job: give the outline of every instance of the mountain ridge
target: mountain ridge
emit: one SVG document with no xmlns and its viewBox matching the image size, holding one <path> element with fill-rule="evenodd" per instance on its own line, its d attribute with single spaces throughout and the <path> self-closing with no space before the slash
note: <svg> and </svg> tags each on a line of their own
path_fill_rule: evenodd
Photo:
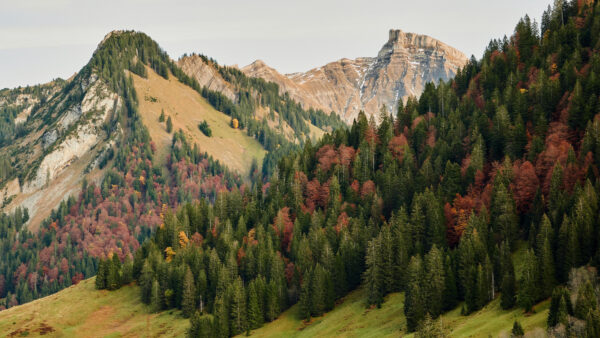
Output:
<svg viewBox="0 0 600 338">
<path fill-rule="evenodd" d="M 418 96 L 427 82 L 436 82 L 440 79 L 447 80 L 456 75 L 456 70 L 466 64 L 467 58 L 462 52 L 430 36 L 405 32 L 401 30 L 391 29 L 387 41 L 375 57 L 361 57 L 354 59 L 343 58 L 304 72 L 282 74 L 259 59 L 240 69 L 248 75 L 261 78 L 279 84 L 281 93 L 288 92 L 293 99 L 301 103 L 305 109 L 310 107 L 328 112 L 333 110 L 347 122 L 351 122 L 361 109 L 369 115 L 376 115 L 384 105 L 389 112 L 395 110 L 399 99 L 405 100 L 410 96 Z"/>
</svg>

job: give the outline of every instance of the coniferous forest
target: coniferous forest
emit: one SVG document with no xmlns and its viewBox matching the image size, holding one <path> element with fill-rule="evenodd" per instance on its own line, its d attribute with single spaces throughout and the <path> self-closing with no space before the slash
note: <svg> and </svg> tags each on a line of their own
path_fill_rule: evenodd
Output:
<svg viewBox="0 0 600 338">
<path fill-rule="evenodd" d="M 85 182 L 80 196 L 66 200 L 43 225 L 38 235 L 20 229 L 29 217 L 25 209 L 0 217 L 0 252 L 7 255 L 0 264 L 0 291 L 6 308 L 47 294 L 96 274 L 96 288 L 114 290 L 132 282 L 139 286 L 140 298 L 153 312 L 178 308 L 190 321 L 189 337 L 227 337 L 246 333 L 276 319 L 284 311 L 297 303 L 301 319 L 308 320 L 333 309 L 338 301 L 351 291 L 363 287 L 367 296 L 365 306 L 377 310 L 389 293 L 404 292 L 405 333 L 416 332 L 419 337 L 444 336 L 435 332 L 436 317 L 459 306 L 463 315 L 473 314 L 498 297 L 502 308 L 532 313 L 539 302 L 550 299 L 547 329 L 558 336 L 600 337 L 599 288 L 597 270 L 600 260 L 600 2 L 572 0 L 549 6 L 538 23 L 527 16 L 518 22 L 512 36 L 490 41 L 481 59 L 472 58 L 451 81 L 428 84 L 421 95 L 400 103 L 393 113 L 383 108 L 377 119 L 361 113 L 348 128 L 340 126 L 339 120 L 322 112 L 307 112 L 287 96 L 278 96 L 278 88 L 262 80 L 249 80 L 239 70 L 218 66 L 222 76 L 239 85 L 240 101 L 234 102 L 188 79 L 147 37 L 136 40 L 140 62 L 130 61 L 132 51 L 120 47 L 123 39 L 107 44 L 90 63 L 128 100 L 120 119 L 133 130 L 114 157 L 111 168 L 99 184 Z M 166 159 L 155 158 L 155 147 L 139 117 L 135 91 L 123 68 L 143 76 L 146 64 L 165 78 L 172 74 L 196 90 L 216 108 L 239 120 L 240 126 L 272 152 L 247 181 L 188 142 L 183 131 L 173 131 L 173 142 Z M 269 134 L 248 113 L 259 103 L 277 109 L 299 134 L 307 131 L 303 118 L 312 116 L 320 125 L 338 127 L 318 141 L 294 144 Z M 106 61 L 114 50 L 124 50 L 125 66 Z M 212 132 L 206 121 L 198 126 L 207 137 Z M 523 328 L 515 321 L 513 335 L 523 335 Z M 259 100 L 252 95 L 255 91 L 263 94 Z"/>
</svg>

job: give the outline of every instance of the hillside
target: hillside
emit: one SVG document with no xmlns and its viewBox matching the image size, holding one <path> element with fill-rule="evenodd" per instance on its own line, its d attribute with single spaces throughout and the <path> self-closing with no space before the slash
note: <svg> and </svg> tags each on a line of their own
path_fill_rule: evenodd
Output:
<svg viewBox="0 0 600 338">
<path fill-rule="evenodd" d="M 278 319 L 250 333 L 252 337 L 380 337 L 397 337 L 401 335 L 408 337 L 414 336 L 406 333 L 406 320 L 403 308 L 404 304 L 403 293 L 394 293 L 387 296 L 381 308 L 365 308 L 366 292 L 362 288 L 347 294 L 332 311 L 326 313 L 322 316 L 314 318 L 308 323 L 300 320 L 299 306 L 295 305 L 280 315 Z M 515 320 L 519 321 L 523 326 L 526 332 L 545 332 L 549 302 L 544 302 L 535 306 L 535 314 L 525 315 L 520 309 L 510 310 L 502 310 L 497 299 L 475 313 L 466 316 L 460 315 L 460 306 L 453 310 L 440 316 L 442 322 L 451 337 L 510 337 L 510 331 Z"/>
<path fill-rule="evenodd" d="M 36 336 L 55 337 L 75 336 L 98 337 L 114 336 L 123 337 L 179 337 L 184 335 L 189 324 L 187 320 L 181 317 L 178 311 L 167 311 L 159 313 L 150 313 L 147 308 L 139 299 L 139 288 L 132 286 L 126 286 L 115 292 L 101 291 L 95 290 L 93 278 L 88 279 L 50 296 L 0 312 L 0 335 L 8 337 Z"/>
<path fill-rule="evenodd" d="M 261 163 L 266 151 L 257 140 L 249 136 L 243 130 L 233 129 L 230 125 L 232 118 L 216 110 L 198 93 L 188 86 L 184 85 L 172 76 L 166 79 L 158 75 L 148 67 L 146 79 L 133 74 L 134 87 L 140 99 L 139 108 L 143 123 L 148 129 L 151 138 L 157 146 L 157 157 L 163 158 L 168 154 L 172 141 L 172 135 L 167 132 L 165 122 L 159 122 L 159 118 L 162 112 L 167 117 L 171 117 L 173 122 L 173 130 L 182 129 L 190 142 L 200 144 L 203 150 L 216 159 L 224 163 L 230 168 L 248 176 L 253 159 Z M 207 121 L 212 131 L 212 136 L 208 137 L 199 130 L 198 125 L 203 121 Z"/>
<path fill-rule="evenodd" d="M 14 306 L 58 291 L 96 273 L 99 258 L 115 254 L 122 259 L 132 259 L 135 251 L 160 223 L 163 212 L 184 203 L 207 198 L 212 203 L 222 191 L 238 189 L 250 179 L 273 171 L 279 159 L 288 152 L 298 149 L 304 142 L 344 123 L 335 116 L 312 110 L 305 111 L 296 103 L 278 93 L 277 86 L 258 79 L 249 80 L 241 73 L 211 64 L 211 68 L 227 76 L 236 95 L 231 100 L 224 94 L 207 88 L 188 75 L 146 34 L 130 31 L 112 31 L 102 40 L 87 65 L 67 81 L 57 80 L 45 85 L 0 91 L 1 122 L 0 149 L 0 249 L 3 259 L 0 263 L 0 309 Z M 203 132 L 198 128 L 201 122 L 207 123 Z M 163 112 L 165 121 L 158 122 Z M 169 122 L 173 131 L 167 132 Z"/>
<path fill-rule="evenodd" d="M 369 116 L 373 115 L 377 118 L 382 105 L 389 111 L 395 111 L 398 99 L 405 101 L 410 96 L 418 97 L 424 89 L 427 82 L 436 82 L 440 79 L 446 81 L 454 77 L 458 69 L 464 66 L 467 61 L 466 56 L 456 49 L 428 36 L 396 30 L 390 30 L 388 40 L 375 57 L 363 57 L 355 59 L 342 59 L 305 72 L 284 75 L 259 60 L 243 68 L 242 71 L 249 76 L 258 77 L 278 84 L 282 93 L 286 92 L 295 100 L 301 103 L 305 108 L 312 107 L 327 112 L 334 111 L 350 124 L 362 109 Z"/>
<path fill-rule="evenodd" d="M 188 320 L 182 317 L 180 311 L 172 310 L 152 313 L 149 306 L 142 303 L 139 297 L 140 288 L 134 285 L 123 287 L 117 291 L 95 290 L 93 277 L 47 297 L 0 312 L 0 331 L 10 337 L 27 335 L 33 337 L 43 335 L 50 337 L 81 335 L 92 337 L 117 336 L 122 337 L 178 337 L 183 335 L 189 326 Z M 403 294 L 397 293 L 388 295 L 381 308 L 370 309 L 365 307 L 366 294 L 364 289 L 359 289 L 346 295 L 333 310 L 306 323 L 300 320 L 297 304 L 284 312 L 274 321 L 259 329 L 251 331 L 251 337 L 395 337 L 405 330 L 406 322 L 403 311 Z M 506 311 L 501 309 L 498 299 L 477 312 L 468 316 L 460 316 L 460 307 L 442 315 L 442 321 L 451 333 L 451 337 L 506 337 L 515 319 L 521 322 L 527 332 L 545 328 L 549 302 L 545 302 L 537 305 L 535 315 L 525 315 L 519 309 Z"/>
</svg>

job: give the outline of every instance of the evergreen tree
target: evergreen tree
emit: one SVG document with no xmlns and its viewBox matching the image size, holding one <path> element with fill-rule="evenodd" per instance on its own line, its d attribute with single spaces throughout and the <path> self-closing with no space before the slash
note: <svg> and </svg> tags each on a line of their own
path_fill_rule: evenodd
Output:
<svg viewBox="0 0 600 338">
<path fill-rule="evenodd" d="M 568 316 L 572 314 L 573 311 L 570 298 L 570 295 L 567 289 L 563 287 L 556 287 L 553 291 L 547 322 L 548 327 L 553 327 L 559 324 L 568 325 Z"/>
<path fill-rule="evenodd" d="M 527 312 L 531 311 L 538 297 L 538 289 L 537 280 L 538 272 L 535 254 L 531 250 L 527 250 L 524 259 L 522 276 L 519 280 L 519 287 L 517 295 L 517 302 Z"/>
<path fill-rule="evenodd" d="M 190 320 L 190 327 L 188 331 L 188 337 L 193 338 L 198 338 L 213 337 L 213 331 L 214 333 L 213 324 L 213 317 L 210 315 L 202 315 L 196 311 Z"/>
<path fill-rule="evenodd" d="M 585 320 L 587 317 L 589 312 L 598 309 L 597 298 L 594 289 L 591 282 L 587 281 L 583 286 L 579 288 L 577 296 L 576 304 L 574 310 L 574 315 L 578 318 Z"/>
<path fill-rule="evenodd" d="M 501 291 L 501 307 L 504 309 L 509 309 L 515 306 L 516 300 L 516 284 L 514 267 L 512 259 L 508 245 L 505 243 L 502 248 L 501 253 L 501 268 L 502 272 Z"/>
<path fill-rule="evenodd" d="M 263 325 L 264 319 L 264 315 L 259 304 L 260 300 L 259 297 L 259 293 L 257 289 L 258 286 L 256 280 L 250 282 L 248 289 L 247 312 L 248 329 L 254 329 L 258 328 Z"/>
<path fill-rule="evenodd" d="M 381 268 L 381 261 L 379 243 L 378 239 L 374 239 L 369 242 L 365 259 L 366 269 L 363 277 L 367 290 L 367 303 L 375 306 L 380 307 L 383 301 L 383 285 L 382 287 L 383 278 Z"/>
<path fill-rule="evenodd" d="M 111 259 L 107 262 L 108 264 L 108 272 L 106 280 L 107 288 L 110 290 L 115 290 L 121 287 L 121 264 L 119 259 L 117 255 L 113 254 Z"/>
<path fill-rule="evenodd" d="M 424 317 L 426 313 L 426 302 L 423 287 L 424 286 L 423 279 L 423 272 L 422 261 L 419 256 L 412 256 L 407 272 L 408 282 L 405 294 L 404 312 L 407 320 L 407 330 L 410 332 L 414 331 L 417 327 L 419 323 Z"/>
<path fill-rule="evenodd" d="M 229 290 L 229 308 L 230 314 L 229 318 L 230 328 L 230 335 L 236 335 L 246 331 L 247 323 L 246 310 L 246 295 L 243 284 L 242 280 L 238 276 L 238 279 L 231 284 Z"/>
<path fill-rule="evenodd" d="M 166 129 L 167 133 L 172 133 L 173 129 L 173 123 L 170 115 L 167 119 L 166 124 Z"/>
<path fill-rule="evenodd" d="M 161 293 L 159 283 L 155 278 L 152 282 L 150 303 L 153 311 L 158 312 L 161 308 L 162 307 L 161 300 Z"/>
<path fill-rule="evenodd" d="M 154 273 L 148 260 L 143 263 L 143 268 L 142 268 L 139 280 L 139 284 L 141 288 L 141 297 L 142 301 L 146 304 L 151 304 L 152 300 L 153 285 L 154 277 Z"/>
<path fill-rule="evenodd" d="M 520 323 L 521 322 L 515 321 L 511 332 L 513 337 L 523 337 L 525 333 L 524 332 L 523 328 Z"/>
<path fill-rule="evenodd" d="M 191 270 L 189 266 L 186 269 L 185 275 L 183 283 L 182 302 L 181 301 L 182 312 L 185 317 L 191 316 L 196 310 L 196 290 L 194 278 Z"/>
<path fill-rule="evenodd" d="M 442 312 L 444 301 L 443 297 L 444 293 L 445 280 L 443 258 L 442 254 L 438 248 L 434 245 L 430 251 L 425 257 L 424 281 L 428 281 L 423 286 L 423 290 L 426 298 L 425 301 L 425 307 L 430 315 L 434 318 L 437 318 Z"/>
<path fill-rule="evenodd" d="M 107 283 L 106 278 L 107 280 L 106 270 L 105 266 L 106 264 L 104 259 L 100 258 L 98 264 L 98 270 L 95 281 L 95 285 L 96 289 L 106 289 L 107 285 Z"/>
</svg>

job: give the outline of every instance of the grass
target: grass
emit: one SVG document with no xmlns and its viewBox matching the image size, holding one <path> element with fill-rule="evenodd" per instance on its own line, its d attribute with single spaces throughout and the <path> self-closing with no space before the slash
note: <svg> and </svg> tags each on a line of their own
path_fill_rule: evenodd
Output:
<svg viewBox="0 0 600 338">
<path fill-rule="evenodd" d="M 90 278 L 50 296 L 0 312 L 0 336 L 36 336 L 43 335 L 49 337 L 173 337 L 184 336 L 186 330 L 189 326 L 189 321 L 181 316 L 179 311 L 166 311 L 158 313 L 148 313 L 148 307 L 140 301 L 139 288 L 135 286 L 127 286 L 115 291 L 96 290 L 94 284 L 95 278 Z"/>
<path fill-rule="evenodd" d="M 165 122 L 159 122 L 159 116 L 163 110 L 165 114 L 165 120 L 170 116 L 172 120 L 174 131 L 182 129 L 192 142 L 197 143 L 201 151 L 206 152 L 226 165 L 244 175 L 249 173 L 253 159 L 256 158 L 258 163 L 262 163 L 266 151 L 257 140 L 247 135 L 244 131 L 231 128 L 230 124 L 231 118 L 225 114 L 214 109 L 207 101 L 191 88 L 181 83 L 173 75 L 167 80 L 158 75 L 151 69 L 147 68 L 148 78 L 144 79 L 132 73 L 134 84 L 139 100 L 139 109 L 143 122 L 148 129 L 151 137 L 157 146 L 158 159 L 163 160 L 167 154 L 172 140 L 172 134 L 167 133 Z M 199 122 L 206 121 L 212 131 L 212 136 L 208 137 L 198 128 Z"/>
<path fill-rule="evenodd" d="M 351 293 L 333 310 L 323 316 L 314 319 L 309 323 L 305 323 L 298 319 L 298 307 L 294 306 L 285 312 L 276 320 L 252 332 L 252 336 L 257 337 L 394 337 L 404 335 L 412 338 L 412 334 L 406 335 L 406 322 L 403 310 L 404 297 L 403 293 L 395 293 L 387 296 L 382 308 L 365 308 L 365 290 L 360 289 Z M 523 326 L 526 331 L 544 330 L 549 306 L 549 301 L 542 302 L 535 307 L 536 312 L 532 314 L 524 314 L 520 308 L 506 311 L 501 309 L 499 297 L 497 298 L 479 311 L 466 316 L 461 316 L 461 306 L 445 314 L 441 318 L 444 326 L 448 329 L 451 337 L 490 337 L 507 336 L 512 328 L 514 321 L 518 320 Z"/>
</svg>

